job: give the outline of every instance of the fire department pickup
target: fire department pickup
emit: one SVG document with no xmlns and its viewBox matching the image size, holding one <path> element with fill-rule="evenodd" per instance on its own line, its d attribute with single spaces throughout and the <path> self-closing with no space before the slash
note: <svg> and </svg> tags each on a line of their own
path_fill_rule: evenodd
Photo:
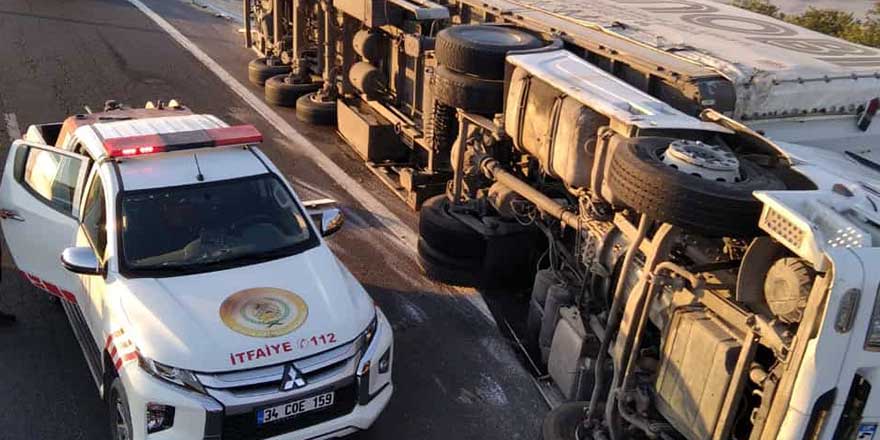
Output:
<svg viewBox="0 0 880 440">
<path fill-rule="evenodd" d="M 15 263 L 31 283 L 60 299 L 100 393 L 108 403 L 113 439 L 310 439 L 338 437 L 370 427 L 391 398 L 392 328 L 360 284 L 327 247 L 322 238 L 341 227 L 341 213 L 323 201 L 301 203 L 287 181 L 257 146 L 263 138 L 253 126 L 229 126 L 214 116 L 193 114 L 177 104 L 141 109 L 111 107 L 102 113 L 71 116 L 64 123 L 31 126 L 25 138 L 12 144 L 0 187 L 0 222 Z"/>
</svg>

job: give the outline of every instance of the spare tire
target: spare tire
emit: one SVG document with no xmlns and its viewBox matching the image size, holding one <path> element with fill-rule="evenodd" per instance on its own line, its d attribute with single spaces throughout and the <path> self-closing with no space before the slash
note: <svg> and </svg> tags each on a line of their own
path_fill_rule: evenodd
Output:
<svg viewBox="0 0 880 440">
<path fill-rule="evenodd" d="M 505 58 L 508 52 L 512 51 L 533 49 L 543 46 L 542 40 L 527 32 L 507 26 L 489 25 L 460 25 L 447 28 L 438 33 L 436 40 L 435 55 L 438 63 L 458 72 L 474 75 L 484 79 L 495 80 L 500 80 L 504 78 L 505 68 Z"/>
<path fill-rule="evenodd" d="M 483 114 L 491 114 L 500 113 L 503 109 L 503 81 L 488 80 L 477 77 L 456 72 L 444 66 L 438 66 L 435 72 L 433 87 L 435 97 L 440 103 L 472 113 Z"/>
<path fill-rule="evenodd" d="M 739 158 L 739 178 L 734 181 L 723 181 L 711 180 L 683 172 L 663 162 L 663 155 L 675 139 L 653 137 L 645 137 L 623 140 L 612 156 L 606 181 L 615 199 L 657 221 L 666 222 L 707 236 L 727 236 L 742 237 L 753 236 L 758 233 L 757 223 L 763 206 L 753 195 L 753 191 L 785 189 L 784 183 L 768 170 L 746 159 Z"/>
</svg>

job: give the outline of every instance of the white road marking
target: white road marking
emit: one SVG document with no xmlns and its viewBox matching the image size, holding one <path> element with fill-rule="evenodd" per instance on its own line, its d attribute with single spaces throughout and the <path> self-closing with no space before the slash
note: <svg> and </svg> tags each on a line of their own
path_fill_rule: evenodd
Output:
<svg viewBox="0 0 880 440">
<path fill-rule="evenodd" d="M 416 249 L 417 235 L 381 202 L 337 165 L 316 146 L 281 117 L 258 97 L 244 86 L 208 55 L 167 21 L 138 0 L 127 1 L 142 12 L 211 71 L 235 93 L 284 136 L 295 144 L 297 150 L 305 152 L 323 171 L 377 218 L 380 223 L 387 229 L 387 234 L 393 237 L 391 241 L 406 250 L 408 255 L 413 256 Z M 293 151 L 294 147 L 288 143 L 284 146 Z"/>
<path fill-rule="evenodd" d="M 7 134 L 11 141 L 13 142 L 21 138 L 21 133 L 19 125 L 15 113 L 5 113 L 4 116 Z"/>
</svg>

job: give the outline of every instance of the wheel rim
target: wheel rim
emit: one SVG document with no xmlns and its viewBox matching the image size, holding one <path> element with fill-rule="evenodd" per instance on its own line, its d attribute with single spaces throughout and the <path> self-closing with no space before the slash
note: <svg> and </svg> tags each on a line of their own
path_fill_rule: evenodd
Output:
<svg viewBox="0 0 880 440">
<path fill-rule="evenodd" d="M 116 397 L 115 406 L 116 418 L 115 422 L 116 440 L 131 440 L 130 432 L 130 427 L 126 417 L 125 416 L 125 407 L 119 396 Z"/>
<path fill-rule="evenodd" d="M 741 180 L 739 171 L 740 163 L 730 149 L 720 146 L 707 144 L 697 141 L 677 140 L 669 144 L 668 148 L 659 156 L 660 160 L 667 165 L 681 172 L 699 177 L 706 180 L 713 180 L 723 182 L 735 182 Z"/>
</svg>

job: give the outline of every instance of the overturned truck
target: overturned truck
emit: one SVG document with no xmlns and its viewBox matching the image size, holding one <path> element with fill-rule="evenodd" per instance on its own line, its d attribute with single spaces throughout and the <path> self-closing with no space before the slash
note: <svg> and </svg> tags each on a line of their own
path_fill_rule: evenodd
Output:
<svg viewBox="0 0 880 440">
<path fill-rule="evenodd" d="M 464 0 L 437 3 L 425 0 L 244 0 L 247 44 L 262 55 L 249 65 L 252 82 L 265 85 L 268 102 L 296 107 L 298 116 L 309 123 L 331 124 L 382 179 L 420 213 L 419 259 L 428 276 L 444 282 L 488 288 L 533 283 L 524 340 L 564 400 L 545 420 L 544 439 L 686 438 L 691 439 L 871 439 L 880 423 L 880 396 L 871 388 L 880 381 L 880 250 L 880 124 L 871 122 L 880 107 L 880 52 L 708 0 Z"/>
</svg>

